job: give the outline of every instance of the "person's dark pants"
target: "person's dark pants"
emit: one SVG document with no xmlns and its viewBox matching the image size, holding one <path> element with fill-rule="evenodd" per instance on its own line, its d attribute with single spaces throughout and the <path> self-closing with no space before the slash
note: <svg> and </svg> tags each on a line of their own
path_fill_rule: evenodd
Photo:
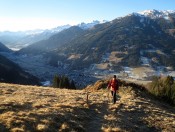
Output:
<svg viewBox="0 0 175 132">
<path fill-rule="evenodd" d="M 116 101 L 116 91 L 111 91 L 111 93 L 113 98 L 113 102 L 115 105 Z"/>
</svg>

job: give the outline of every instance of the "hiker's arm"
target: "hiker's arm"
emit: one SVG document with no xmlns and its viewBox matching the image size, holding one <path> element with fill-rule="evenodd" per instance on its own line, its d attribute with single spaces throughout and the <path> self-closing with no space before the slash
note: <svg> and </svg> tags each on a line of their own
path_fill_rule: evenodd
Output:
<svg viewBox="0 0 175 132">
<path fill-rule="evenodd" d="M 108 90 L 111 86 L 111 80 L 108 84 L 107 88 Z"/>
</svg>

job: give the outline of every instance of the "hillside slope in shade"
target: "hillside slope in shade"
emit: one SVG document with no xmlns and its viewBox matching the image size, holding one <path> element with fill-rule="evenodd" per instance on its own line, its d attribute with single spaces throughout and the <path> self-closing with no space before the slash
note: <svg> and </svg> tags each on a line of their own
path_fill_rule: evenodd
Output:
<svg viewBox="0 0 175 132">
<path fill-rule="evenodd" d="M 5 46 L 5 45 L 0 42 L 0 52 L 11 52 L 11 50 Z"/>
<path fill-rule="evenodd" d="M 16 64 L 5 57 L 1 55 L 0 56 L 0 82 L 5 82 L 10 83 L 21 84 L 36 85 L 40 85 L 39 80 L 38 78 L 28 73 L 21 69 L 21 67 Z"/>
</svg>

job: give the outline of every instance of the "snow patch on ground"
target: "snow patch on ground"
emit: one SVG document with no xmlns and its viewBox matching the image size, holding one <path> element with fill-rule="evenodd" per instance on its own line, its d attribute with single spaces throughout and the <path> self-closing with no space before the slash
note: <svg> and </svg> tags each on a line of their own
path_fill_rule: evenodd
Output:
<svg viewBox="0 0 175 132">
<path fill-rule="evenodd" d="M 141 65 L 149 66 L 150 64 L 150 59 L 149 59 L 146 57 L 141 57 L 141 60 L 143 64 Z"/>
<path fill-rule="evenodd" d="M 44 81 L 46 82 L 41 82 L 42 84 L 42 86 L 51 86 L 51 82 L 49 81 Z"/>
<path fill-rule="evenodd" d="M 105 62 L 109 60 L 110 54 L 111 53 L 107 53 L 102 56 L 102 61 L 100 62 Z"/>
</svg>

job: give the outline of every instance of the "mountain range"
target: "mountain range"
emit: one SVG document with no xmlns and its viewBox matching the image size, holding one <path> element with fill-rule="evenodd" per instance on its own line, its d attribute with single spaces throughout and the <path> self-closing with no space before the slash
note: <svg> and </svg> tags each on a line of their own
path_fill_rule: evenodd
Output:
<svg viewBox="0 0 175 132">
<path fill-rule="evenodd" d="M 42 40 L 46 40 L 50 38 L 52 36 L 62 31 L 71 27 L 71 25 L 66 24 L 68 25 L 59 26 L 55 28 L 49 29 L 40 29 L 32 30 L 22 31 L 14 32 L 6 31 L 0 32 L 0 39 L 2 43 L 3 43 L 11 49 L 14 50 L 18 50 L 34 43 Z M 79 27 L 83 29 L 88 29 L 93 27 L 94 25 L 102 23 L 107 22 L 106 20 L 100 21 L 96 21 L 98 20 L 88 23 L 83 23 L 76 25 Z"/>
<path fill-rule="evenodd" d="M 54 34 L 49 37 L 36 42 L 27 46 L 16 52 L 15 51 L 16 55 L 24 55 L 28 57 L 32 58 L 32 56 L 39 56 L 40 59 L 43 59 L 43 64 L 53 66 L 59 69 L 60 74 L 64 73 L 69 75 L 75 74 L 74 70 L 75 72 L 79 71 L 76 77 L 79 82 L 82 75 L 94 76 L 106 76 L 110 74 L 121 74 L 118 76 L 122 76 L 129 77 L 139 79 L 147 79 L 151 76 L 164 74 L 165 75 L 171 75 L 175 77 L 174 71 L 175 67 L 174 57 L 175 57 L 175 11 L 168 11 L 148 10 L 145 11 L 134 13 L 129 14 L 123 17 L 117 18 L 111 21 L 99 22 L 94 21 L 93 23 L 86 24 L 82 23 L 76 26 L 67 27 L 67 28 Z M 40 75 L 46 71 L 40 71 L 40 73 L 36 73 L 36 75 Z M 29 68 L 24 66 L 25 69 Z M 31 69 L 27 71 L 33 71 Z M 28 62 L 29 64 L 33 63 Z"/>
<path fill-rule="evenodd" d="M 5 44 L 7 46 L 13 50 L 18 50 L 29 45 L 38 41 L 48 39 L 48 38 L 56 33 L 60 32 L 61 31 L 70 27 L 70 25 L 62 25 L 64 26 L 59 26 L 55 28 L 48 30 L 50 29 L 42 30 L 43 29 L 33 30 L 24 31 L 12 32 L 8 31 L 0 32 L 0 38 L 1 42 Z"/>
<path fill-rule="evenodd" d="M 162 66 L 175 68 L 175 63 L 173 60 L 175 53 L 175 12 L 171 11 L 164 11 L 151 10 L 138 13 L 133 13 L 128 15 L 124 17 L 118 18 L 112 21 L 101 24 L 97 24 L 92 28 L 86 30 L 82 30 L 80 27 L 76 26 L 67 29 L 53 36 L 46 40 L 41 41 L 33 44 L 25 48 L 20 50 L 19 53 L 27 54 L 28 53 L 41 53 L 42 50 L 46 57 L 50 58 L 50 62 L 55 65 L 57 65 L 57 62 L 61 60 L 65 63 L 76 69 L 88 68 L 93 64 L 108 64 L 108 68 L 117 69 L 122 69 L 118 66 L 124 66 L 135 67 L 143 65 L 150 65 L 153 67 Z M 53 54 L 56 57 L 48 57 Z"/>
</svg>

